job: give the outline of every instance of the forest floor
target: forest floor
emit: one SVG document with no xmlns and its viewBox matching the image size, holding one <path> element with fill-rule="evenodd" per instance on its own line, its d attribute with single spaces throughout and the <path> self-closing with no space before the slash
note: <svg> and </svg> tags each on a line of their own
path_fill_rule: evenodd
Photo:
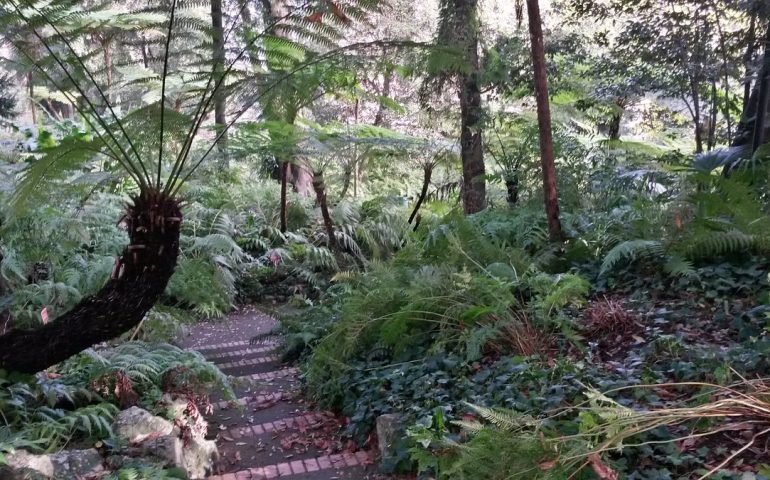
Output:
<svg viewBox="0 0 770 480">
<path fill-rule="evenodd" d="M 278 354 L 278 340 L 268 344 L 250 345 L 249 339 L 256 335 L 268 333 L 276 323 L 275 319 L 254 307 L 243 307 L 221 321 L 198 324 L 176 343 L 185 348 L 198 351 L 230 377 L 237 399 L 233 401 L 212 397 L 213 412 L 207 417 L 209 424 L 209 438 L 216 440 L 220 454 L 217 475 L 211 476 L 209 480 L 231 480 L 285 478 L 297 480 L 345 480 L 384 479 L 376 471 L 374 453 L 359 449 L 355 444 L 342 440 L 341 434 L 346 421 L 329 412 L 317 411 L 302 398 L 298 369 L 282 363 Z"/>
</svg>

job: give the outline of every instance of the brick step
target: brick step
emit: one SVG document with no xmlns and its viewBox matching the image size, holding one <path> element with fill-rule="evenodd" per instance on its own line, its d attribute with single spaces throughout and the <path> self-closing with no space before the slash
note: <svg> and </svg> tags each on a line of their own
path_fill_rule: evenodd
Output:
<svg viewBox="0 0 770 480">
<path fill-rule="evenodd" d="M 290 367 L 284 369 L 266 372 L 247 375 L 236 377 L 243 380 L 264 381 L 270 381 L 284 378 L 293 376 L 299 373 L 297 368 Z"/>
<path fill-rule="evenodd" d="M 209 476 L 207 480 L 257 480 L 290 477 L 327 470 L 357 467 L 362 467 L 373 463 L 374 454 L 364 451 L 353 453 L 348 453 L 325 455 L 307 459 L 294 460 L 260 467 L 255 467 L 221 475 Z"/>
<path fill-rule="evenodd" d="M 255 347 L 241 348 L 237 350 L 223 351 L 219 351 L 215 353 L 204 354 L 205 359 L 213 362 L 221 360 L 225 360 L 231 357 L 245 357 L 263 353 L 272 352 L 279 348 L 279 344 L 276 343 L 263 346 L 264 347 Z"/>
<path fill-rule="evenodd" d="M 203 354 L 205 352 L 216 350 L 221 350 L 230 348 L 241 347 L 248 347 L 251 341 L 245 340 L 243 341 L 234 341 L 216 344 L 212 344 L 201 346 L 196 346 L 188 347 L 188 349 L 197 351 Z"/>
<path fill-rule="evenodd" d="M 281 432 L 290 429 L 306 429 L 310 430 L 323 425 L 324 420 L 328 420 L 329 417 L 319 413 L 307 413 L 285 418 L 256 425 L 250 425 L 242 426 L 219 432 L 219 438 L 226 437 L 235 441 L 245 438 L 268 434 L 275 432 Z"/>
<path fill-rule="evenodd" d="M 284 392 L 276 392 L 278 393 L 264 394 L 258 394 L 232 400 L 223 400 L 212 404 L 214 409 L 222 410 L 234 408 L 244 407 L 252 403 L 262 404 L 270 402 L 278 402 L 285 398 Z"/>
<path fill-rule="evenodd" d="M 237 360 L 221 363 L 217 365 L 220 370 L 229 369 L 240 367 L 253 366 L 268 363 L 275 363 L 280 361 L 279 357 L 270 355 L 266 356 L 262 356 L 253 358 Z M 243 374 L 238 376 L 244 376 Z M 263 372 L 257 372 L 260 373 L 265 373 Z"/>
</svg>

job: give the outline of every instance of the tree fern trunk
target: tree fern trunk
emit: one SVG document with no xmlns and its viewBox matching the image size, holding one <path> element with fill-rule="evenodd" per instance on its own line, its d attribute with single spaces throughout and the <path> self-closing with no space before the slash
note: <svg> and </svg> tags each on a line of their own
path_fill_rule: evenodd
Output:
<svg viewBox="0 0 770 480">
<path fill-rule="evenodd" d="M 321 210 L 322 217 L 327 235 L 328 239 L 328 247 L 332 250 L 336 250 L 336 237 L 334 231 L 333 223 L 329 212 L 326 192 L 325 191 L 325 184 L 323 174 L 322 172 L 314 172 L 312 184 L 315 192 L 318 204 Z"/>
<path fill-rule="evenodd" d="M 152 192 L 146 192 L 133 199 L 132 205 L 128 205 L 124 220 L 128 229 L 130 241 L 116 265 L 112 278 L 97 294 L 85 298 L 69 312 L 41 328 L 32 331 L 14 330 L 0 337 L 0 369 L 29 373 L 34 373 L 56 364 L 93 345 L 117 337 L 138 324 L 163 293 L 176 265 L 179 248 L 179 239 L 182 216 L 177 200 Z"/>
</svg>

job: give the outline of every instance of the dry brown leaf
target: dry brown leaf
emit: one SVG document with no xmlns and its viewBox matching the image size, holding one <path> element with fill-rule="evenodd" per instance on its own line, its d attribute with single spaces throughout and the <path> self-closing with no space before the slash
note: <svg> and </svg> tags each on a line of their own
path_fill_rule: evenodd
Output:
<svg viewBox="0 0 770 480">
<path fill-rule="evenodd" d="M 604 464 L 598 454 L 593 454 L 588 457 L 592 467 L 592 468 L 600 480 L 619 480 L 619 476 L 618 473 L 608 466 Z"/>
</svg>

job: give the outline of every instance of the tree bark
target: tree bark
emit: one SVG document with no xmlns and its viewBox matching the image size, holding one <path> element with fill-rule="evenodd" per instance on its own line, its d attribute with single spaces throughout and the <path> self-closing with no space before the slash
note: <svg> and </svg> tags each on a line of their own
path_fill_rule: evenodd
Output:
<svg viewBox="0 0 770 480">
<path fill-rule="evenodd" d="M 125 216 L 130 242 L 116 263 L 112 278 L 96 295 L 86 297 L 68 313 L 40 328 L 32 331 L 14 330 L 0 337 L 0 369 L 29 373 L 34 373 L 63 361 L 97 343 L 112 339 L 136 326 L 162 295 L 176 265 L 179 248 L 179 238 L 182 215 L 177 201 L 149 191 L 134 198 L 132 205 L 128 206 Z"/>
<path fill-rule="evenodd" d="M 222 0 L 211 0 L 212 38 L 213 51 L 212 54 L 215 85 L 224 74 L 225 59 L 224 29 L 223 23 Z M 227 123 L 226 112 L 226 95 L 224 81 L 214 95 L 215 123 L 216 131 L 219 132 L 226 128 Z M 225 133 L 219 140 L 217 144 L 221 159 L 219 164 L 226 168 L 229 164 L 227 146 L 227 137 Z"/>
<path fill-rule="evenodd" d="M 623 116 L 627 102 L 627 98 L 623 97 L 617 97 L 614 103 L 617 110 L 612 113 L 608 127 L 609 140 L 620 140 L 620 130 Z"/>
<path fill-rule="evenodd" d="M 465 59 L 471 71 L 460 74 L 459 98 L 461 109 L 461 131 L 460 140 L 463 177 L 462 199 L 465 213 L 470 214 L 478 212 L 486 208 L 486 191 L 481 122 L 482 117 L 478 51 L 479 35 L 477 20 L 478 0 L 454 0 L 455 15 L 457 19 L 455 27 L 460 30 L 457 34 L 464 49 Z"/>
<path fill-rule="evenodd" d="M 750 25 L 748 34 L 746 51 L 743 58 L 745 71 L 744 91 L 742 115 L 746 115 L 749 107 L 752 90 L 752 84 L 751 80 L 752 72 L 752 68 L 751 64 L 754 57 L 756 46 L 756 26 L 757 16 L 754 12 L 751 17 Z"/>
<path fill-rule="evenodd" d="M 27 82 L 28 92 L 30 104 L 30 111 L 33 125 L 37 123 L 36 112 L 36 105 L 34 99 L 34 89 L 33 76 L 32 72 L 27 72 Z"/>
<path fill-rule="evenodd" d="M 716 145 L 716 130 L 717 124 L 718 102 L 716 80 L 716 78 L 712 78 L 711 101 L 711 105 L 709 113 L 709 126 L 707 144 L 707 150 L 712 151 Z"/>
<path fill-rule="evenodd" d="M 330 250 L 337 250 L 337 245 L 333 222 L 329 212 L 325 187 L 324 177 L 322 172 L 314 172 L 313 176 L 312 185 L 315 192 L 317 201 L 320 208 L 328 240 L 327 244 Z"/>
<path fill-rule="evenodd" d="M 553 140 L 544 45 L 541 17 L 538 0 L 527 0 L 527 4 L 532 53 L 539 133 L 541 160 L 543 172 L 543 179 L 545 206 L 548 222 L 549 236 L 552 241 L 556 242 L 564 239 L 560 221 Z"/>
<path fill-rule="evenodd" d="M 693 78 L 690 83 L 692 99 L 693 99 L 693 118 L 695 125 L 695 132 L 696 153 L 703 153 L 703 131 L 701 123 L 701 114 L 700 95 L 698 91 L 698 85 Z"/>
<path fill-rule="evenodd" d="M 383 85 L 381 93 L 381 97 L 388 97 L 390 93 L 392 77 L 392 72 L 386 72 L 383 77 Z M 373 123 L 374 126 L 381 126 L 384 122 L 385 109 L 386 109 L 384 102 L 380 100 L 376 114 Z"/>
<path fill-rule="evenodd" d="M 432 165 L 426 165 L 424 168 L 424 175 L 422 187 L 421 191 L 414 208 L 408 220 L 408 224 L 412 224 L 412 223 L 417 216 L 420 208 L 427 196 L 427 193 L 429 188 L 432 175 L 433 167 Z"/>
<path fill-rule="evenodd" d="M 758 93 L 758 103 L 754 125 L 752 151 L 755 151 L 768 140 L 767 117 L 767 110 L 769 106 L 770 96 L 770 22 L 767 27 L 763 60 L 760 76 L 757 82 L 759 86 Z"/>
<path fill-rule="evenodd" d="M 312 174 L 310 170 L 300 165 L 290 164 L 291 182 L 296 193 L 301 196 L 310 196 L 314 189 L 313 184 L 314 174 Z"/>
<path fill-rule="evenodd" d="M 287 219 L 288 214 L 287 212 L 288 208 L 287 201 L 287 187 L 289 171 L 289 164 L 285 162 L 281 162 L 280 167 L 280 180 L 281 184 L 280 199 L 280 228 L 282 233 L 284 233 L 288 230 Z"/>
</svg>

